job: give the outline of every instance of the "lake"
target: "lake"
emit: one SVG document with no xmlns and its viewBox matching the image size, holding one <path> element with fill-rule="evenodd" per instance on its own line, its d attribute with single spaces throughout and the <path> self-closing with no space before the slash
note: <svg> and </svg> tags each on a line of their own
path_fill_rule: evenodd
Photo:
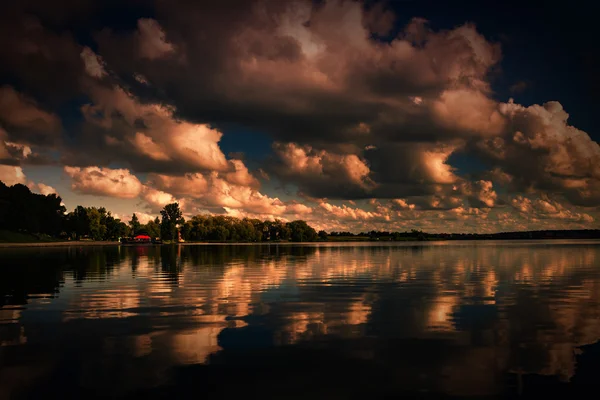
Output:
<svg viewBox="0 0 600 400">
<path fill-rule="evenodd" d="M 587 387 L 597 385 L 600 366 L 600 241 L 556 241 L 492 241 L 460 242 L 215 245 L 0 248 L 0 399 L 86 398 L 224 398 L 244 396 L 263 398 L 371 398 L 402 395 L 497 396 L 581 393 Z"/>
</svg>

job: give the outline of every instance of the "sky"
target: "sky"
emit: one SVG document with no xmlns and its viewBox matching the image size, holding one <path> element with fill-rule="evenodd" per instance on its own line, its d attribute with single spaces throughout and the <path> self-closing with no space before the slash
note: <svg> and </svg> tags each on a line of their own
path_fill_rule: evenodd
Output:
<svg viewBox="0 0 600 400">
<path fill-rule="evenodd" d="M 525 6 L 516 2 L 355 1 L 237 1 L 197 2 L 181 0 L 77 1 L 14 1 L 3 5 L 0 20 L 0 180 L 9 185 L 21 183 L 42 194 L 59 193 L 69 211 L 78 205 L 103 206 L 126 221 L 134 211 L 143 222 L 155 217 L 166 204 L 177 201 L 187 217 L 206 213 L 287 221 L 302 219 L 326 231 L 423 230 L 430 232 L 491 232 L 542 229 L 600 229 L 600 124 L 592 113 L 598 108 L 599 70 L 591 5 Z"/>
</svg>

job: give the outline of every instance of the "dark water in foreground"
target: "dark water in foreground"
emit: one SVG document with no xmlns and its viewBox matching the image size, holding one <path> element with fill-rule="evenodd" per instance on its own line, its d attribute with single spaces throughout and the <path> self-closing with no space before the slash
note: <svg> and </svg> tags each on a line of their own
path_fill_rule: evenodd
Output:
<svg viewBox="0 0 600 400">
<path fill-rule="evenodd" d="M 0 249 L 0 398 L 217 398 L 247 396 L 251 398 L 370 398 L 400 395 L 500 396 L 579 393 L 600 380 L 600 333 L 600 241 L 464 242 L 414 244 L 218 245 L 143 247 L 103 247 Z"/>
</svg>

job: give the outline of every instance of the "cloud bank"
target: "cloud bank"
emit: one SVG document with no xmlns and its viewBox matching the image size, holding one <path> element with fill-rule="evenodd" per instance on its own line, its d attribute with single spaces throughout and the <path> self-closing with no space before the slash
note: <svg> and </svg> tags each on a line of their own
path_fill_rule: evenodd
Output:
<svg viewBox="0 0 600 400">
<path fill-rule="evenodd" d="M 598 227 L 600 200 L 600 146 L 588 134 L 569 124 L 568 114 L 557 100 L 526 106 L 494 97 L 490 74 L 502 64 L 502 49 L 467 23 L 450 30 L 434 31 L 422 18 L 415 18 L 393 35 L 395 16 L 381 4 L 368 8 L 356 1 L 294 2 L 264 1 L 239 2 L 238 6 L 158 0 L 153 6 L 153 18 L 137 17 L 128 30 L 96 25 L 90 35 L 94 43 L 79 43 L 66 24 L 60 28 L 42 5 L 15 6 L 2 30 L 11 30 L 11 40 L 0 43 L 0 73 L 17 78 L 18 85 L 5 83 L 0 89 L 0 179 L 7 183 L 25 182 L 22 168 L 35 164 L 61 163 L 75 193 L 137 199 L 145 212 L 154 213 L 170 201 L 180 201 L 187 214 L 206 212 L 285 219 L 302 218 L 326 230 L 413 229 L 490 232 L 501 230 Z M 232 125 L 263 133 L 272 142 L 270 155 L 249 161 L 224 154 L 222 140 Z M 84 22 L 92 16 L 83 8 L 64 9 L 64 18 Z M 454 163 L 458 157 L 483 166 L 475 172 L 460 170 Z M 65 120 L 64 107 L 73 107 L 79 118 Z M 35 78 L 56 69 L 53 82 Z"/>
</svg>

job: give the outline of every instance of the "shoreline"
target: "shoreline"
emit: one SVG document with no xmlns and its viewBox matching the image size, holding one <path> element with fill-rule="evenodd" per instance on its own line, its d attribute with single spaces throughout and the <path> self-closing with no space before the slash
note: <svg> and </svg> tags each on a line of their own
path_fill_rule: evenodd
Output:
<svg viewBox="0 0 600 400">
<path fill-rule="evenodd" d="M 121 243 L 117 241 L 58 241 L 56 242 L 33 242 L 11 243 L 4 243 L 0 242 L 0 248 L 23 247 L 44 247 L 79 246 L 99 246 L 120 245 Z"/>
<path fill-rule="evenodd" d="M 446 242 L 484 242 L 488 241 L 507 242 L 524 242 L 531 241 L 548 242 L 565 240 L 580 241 L 600 241 L 600 238 L 539 238 L 527 239 L 523 238 L 505 239 L 481 238 L 473 239 L 449 239 L 409 240 L 392 241 L 362 240 L 337 240 L 306 242 L 201 242 L 184 242 L 178 243 L 152 244 L 152 246 L 189 245 L 278 245 L 309 244 L 343 244 L 351 243 L 358 244 L 420 244 Z M 6 243 L 0 242 L 0 249 L 5 248 L 57 247 L 82 246 L 92 247 L 93 246 L 112 246 L 119 245 L 135 247 L 137 244 L 125 244 L 118 241 L 59 241 L 55 242 L 34 242 Z M 140 246 L 147 246 L 147 244 L 140 244 Z"/>
</svg>

